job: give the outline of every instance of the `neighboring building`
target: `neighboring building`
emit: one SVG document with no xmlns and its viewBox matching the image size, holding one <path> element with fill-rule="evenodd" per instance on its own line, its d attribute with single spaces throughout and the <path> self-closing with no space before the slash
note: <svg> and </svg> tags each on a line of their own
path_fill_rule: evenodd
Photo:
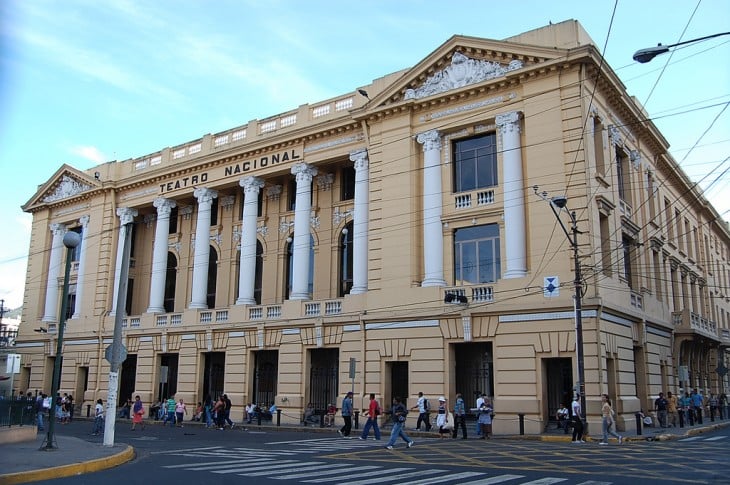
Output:
<svg viewBox="0 0 730 485">
<path fill-rule="evenodd" d="M 173 394 L 191 402 L 226 391 L 239 418 L 246 402 L 276 403 L 288 421 L 297 421 L 308 401 L 320 410 L 354 386 L 357 407 L 364 407 L 371 391 L 385 402 L 402 395 L 413 406 L 419 390 L 430 396 L 463 394 L 469 402 L 478 391 L 495 397 L 496 433 L 517 432 L 517 413 L 524 413 L 527 433 L 539 432 L 573 390 L 577 376 L 573 299 L 574 254 L 546 199 L 564 194 L 577 219 L 579 253 L 583 271 L 583 329 L 589 422 L 598 423 L 602 391 L 614 397 L 621 427 L 634 428 L 634 411 L 650 409 L 657 392 L 693 388 L 722 393 L 728 383 L 716 371 L 729 344 L 728 226 L 668 153 L 668 144 L 602 57 L 577 21 L 565 21 L 502 40 L 455 36 L 413 67 L 384 77 L 350 93 L 130 160 L 106 163 L 83 172 L 63 164 L 22 208 L 34 216 L 23 315 L 16 350 L 23 355 L 19 389 L 50 389 L 63 279 L 63 232 L 80 231 L 83 243 L 73 252 L 61 391 L 74 393 L 80 404 L 106 397 L 108 369 L 103 350 L 111 341 L 116 312 L 125 312 L 123 338 L 128 354 L 120 372 L 120 400 L 137 393 L 147 402 Z M 132 229 L 127 299 L 118 302 L 124 234 Z"/>
</svg>

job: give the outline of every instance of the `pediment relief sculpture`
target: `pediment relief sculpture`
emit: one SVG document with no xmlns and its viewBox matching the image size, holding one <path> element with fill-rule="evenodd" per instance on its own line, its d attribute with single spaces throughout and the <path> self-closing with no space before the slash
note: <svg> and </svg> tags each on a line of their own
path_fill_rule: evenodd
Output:
<svg viewBox="0 0 730 485">
<path fill-rule="evenodd" d="M 459 52 L 455 52 L 452 57 L 451 64 L 427 79 L 421 87 L 414 89 L 407 89 L 405 93 L 405 99 L 418 99 L 502 76 L 509 72 L 523 67 L 522 61 L 514 60 L 505 66 L 499 63 L 485 60 L 472 59 Z"/>
<path fill-rule="evenodd" d="M 52 202 L 73 196 L 85 191 L 90 190 L 92 186 L 82 183 L 75 179 L 67 175 L 64 175 L 56 187 L 54 192 L 44 197 L 42 200 L 47 203 Z"/>
</svg>

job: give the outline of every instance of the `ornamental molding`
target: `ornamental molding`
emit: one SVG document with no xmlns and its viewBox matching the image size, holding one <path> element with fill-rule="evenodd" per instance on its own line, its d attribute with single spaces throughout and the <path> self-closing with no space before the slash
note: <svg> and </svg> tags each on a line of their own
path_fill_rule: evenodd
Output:
<svg viewBox="0 0 730 485">
<path fill-rule="evenodd" d="M 340 145 L 345 144 L 356 142 L 364 139 L 364 134 L 359 134 L 334 140 L 319 144 L 309 146 L 303 149 L 303 153 L 308 153 L 329 148 Z"/>
<path fill-rule="evenodd" d="M 316 181 L 318 188 L 322 191 L 326 191 L 330 190 L 334 182 L 335 177 L 333 173 L 326 173 L 328 174 L 323 174 L 316 177 Z"/>
<path fill-rule="evenodd" d="M 465 112 L 496 104 L 507 102 L 514 100 L 517 96 L 514 92 L 507 95 L 502 95 L 457 107 L 435 112 L 425 116 L 421 116 L 419 119 L 420 122 L 427 122 L 436 119 L 442 118 L 451 115 Z"/>
<path fill-rule="evenodd" d="M 496 62 L 469 58 L 460 52 L 455 52 L 452 57 L 451 64 L 442 70 L 429 77 L 420 88 L 406 90 L 404 99 L 419 99 L 495 78 L 503 76 L 508 72 L 524 67 L 522 61 L 513 60 L 506 66 Z"/>
<path fill-rule="evenodd" d="M 67 175 L 63 175 L 60 182 L 56 187 L 53 193 L 46 196 L 42 200 L 47 203 L 71 197 L 83 192 L 90 190 L 92 186 L 83 183 Z"/>
<path fill-rule="evenodd" d="M 126 193 L 121 196 L 119 200 L 127 200 L 159 193 L 157 188 L 148 188 L 142 190 L 131 192 Z"/>
<path fill-rule="evenodd" d="M 84 203 L 86 204 L 81 204 L 67 207 L 53 212 L 53 218 L 58 217 L 90 208 L 90 203 Z"/>
</svg>

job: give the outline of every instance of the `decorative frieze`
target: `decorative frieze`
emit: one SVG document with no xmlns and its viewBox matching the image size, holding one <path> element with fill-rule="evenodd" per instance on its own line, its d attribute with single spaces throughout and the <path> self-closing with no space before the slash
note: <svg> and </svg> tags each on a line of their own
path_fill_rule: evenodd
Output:
<svg viewBox="0 0 730 485">
<path fill-rule="evenodd" d="M 83 192 L 90 190 L 92 187 L 77 180 L 67 175 L 63 175 L 61 180 L 53 192 L 42 199 L 46 203 L 55 201 L 71 197 Z"/>
</svg>

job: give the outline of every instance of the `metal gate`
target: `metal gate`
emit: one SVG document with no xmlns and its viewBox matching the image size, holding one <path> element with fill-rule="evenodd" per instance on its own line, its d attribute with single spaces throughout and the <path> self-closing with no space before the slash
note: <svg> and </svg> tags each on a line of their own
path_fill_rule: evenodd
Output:
<svg viewBox="0 0 730 485">
<path fill-rule="evenodd" d="M 311 363 L 309 385 L 309 402 L 313 405 L 316 414 L 324 413 L 329 403 L 337 405 L 339 358 L 339 353 L 338 349 L 318 349 L 310 351 Z"/>
<path fill-rule="evenodd" d="M 571 358 L 551 358 L 544 359 L 544 363 L 547 376 L 547 392 L 548 414 L 547 421 L 552 421 L 556 420 L 556 414 L 560 404 L 563 403 L 569 410 L 572 401 L 573 375 Z"/>
<path fill-rule="evenodd" d="M 137 354 L 129 355 L 122 364 L 121 369 L 120 384 L 119 393 L 117 397 L 118 401 L 117 405 L 120 406 L 124 405 L 128 399 L 132 399 L 132 394 L 135 390 L 136 382 Z"/>
<path fill-rule="evenodd" d="M 391 362 L 389 363 L 391 370 L 391 393 L 389 397 L 391 401 L 395 397 L 399 397 L 404 404 L 409 395 L 408 370 L 408 362 Z"/>
<path fill-rule="evenodd" d="M 461 393 L 467 408 L 471 408 L 475 405 L 477 397 L 483 393 L 490 397 L 494 396 L 492 368 L 492 352 L 491 343 L 469 343 L 455 345 L 454 352 L 456 363 L 456 387 L 455 391 Z"/>
<path fill-rule="evenodd" d="M 204 354 L 205 360 L 204 366 L 203 387 L 202 397 L 211 396 L 214 400 L 224 393 L 225 363 L 225 352 L 209 352 Z"/>
<path fill-rule="evenodd" d="M 164 400 L 176 394 L 177 390 L 177 386 L 178 364 L 179 358 L 178 354 L 161 354 L 160 357 L 159 383 L 158 390 L 158 400 Z"/>
<path fill-rule="evenodd" d="M 254 389 L 254 402 L 262 408 L 267 408 L 273 404 L 277 391 L 278 359 L 278 351 L 274 350 L 264 350 L 255 352 Z"/>
</svg>

